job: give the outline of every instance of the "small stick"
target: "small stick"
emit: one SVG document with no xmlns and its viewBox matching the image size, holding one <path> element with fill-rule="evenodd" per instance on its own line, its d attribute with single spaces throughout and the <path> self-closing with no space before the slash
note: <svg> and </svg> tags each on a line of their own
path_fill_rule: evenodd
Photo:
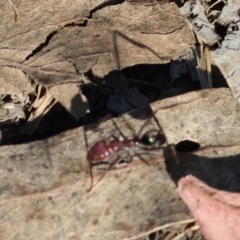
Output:
<svg viewBox="0 0 240 240">
<path fill-rule="evenodd" d="M 9 2 L 12 6 L 14 10 L 15 18 L 15 22 L 19 21 L 18 20 L 18 16 L 19 16 L 17 9 L 14 5 L 11 0 L 8 0 Z"/>
</svg>

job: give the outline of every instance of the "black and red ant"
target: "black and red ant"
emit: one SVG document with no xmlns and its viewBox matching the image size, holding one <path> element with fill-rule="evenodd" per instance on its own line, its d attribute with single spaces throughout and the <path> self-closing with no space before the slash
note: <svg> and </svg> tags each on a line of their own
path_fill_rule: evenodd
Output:
<svg viewBox="0 0 240 240">
<path fill-rule="evenodd" d="M 149 121 L 151 117 L 143 124 L 137 136 L 138 137 L 130 138 L 131 139 L 126 138 L 113 120 L 112 121 L 119 133 L 120 133 L 121 137 L 119 138 L 112 136 L 113 139 L 109 141 L 102 139 L 96 142 L 90 149 L 87 154 L 87 160 L 89 164 L 90 173 L 91 179 L 91 183 L 90 187 L 86 192 L 90 192 L 93 186 L 93 181 L 92 166 L 95 164 L 102 163 L 110 161 L 116 155 L 116 159 L 112 162 L 108 168 L 110 170 L 119 162 L 120 158 L 120 151 L 130 151 L 134 152 L 139 149 L 144 150 L 149 150 L 162 148 L 160 146 L 164 144 L 166 141 L 165 137 L 162 131 L 159 130 L 151 130 L 146 132 L 141 138 L 139 137 L 143 129 Z M 141 157 L 136 153 L 133 155 L 138 155 L 141 160 L 146 164 L 149 165 L 147 161 Z M 153 116 L 159 127 L 162 130 L 159 125 L 154 115 Z M 99 182 L 105 174 L 100 177 Z"/>
</svg>

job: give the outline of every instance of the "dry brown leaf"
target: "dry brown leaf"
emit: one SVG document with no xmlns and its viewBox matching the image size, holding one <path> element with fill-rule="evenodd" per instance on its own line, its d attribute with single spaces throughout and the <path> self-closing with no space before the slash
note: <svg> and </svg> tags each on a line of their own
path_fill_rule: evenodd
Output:
<svg viewBox="0 0 240 240">
<path fill-rule="evenodd" d="M 61 103 L 65 108 L 69 112 L 70 112 L 73 117 L 77 120 L 81 117 L 85 116 L 88 111 L 89 111 L 89 105 L 85 96 L 83 95 L 81 91 L 81 87 L 73 83 L 68 83 L 64 84 L 57 84 L 49 88 L 49 92 L 58 99 L 59 99 Z"/>
<path fill-rule="evenodd" d="M 178 57 L 183 50 L 180 45 L 186 48 L 193 39 L 189 34 L 186 44 L 185 33 L 190 33 L 186 28 L 183 20 L 179 14 L 176 6 L 172 4 L 154 5 L 147 7 L 143 5 L 135 6 L 125 3 L 114 5 L 114 3 L 104 4 L 99 0 L 92 3 L 88 1 L 74 2 L 69 6 L 65 2 L 58 4 L 44 1 L 31 3 L 27 1 L 15 2 L 7 1 L 2 3 L 1 14 L 3 23 L 1 28 L 2 32 L 0 55 L 2 68 L 0 72 L 0 76 L 7 82 L 14 78 L 17 73 L 27 79 L 29 74 L 30 79 L 45 85 L 52 85 L 51 92 L 56 99 L 77 119 L 89 109 L 83 95 L 76 99 L 76 91 L 71 91 L 66 94 L 66 89 L 59 86 L 52 86 L 57 82 L 71 85 L 76 90 L 76 85 L 72 82 L 79 82 L 84 80 L 81 74 L 89 70 L 99 59 L 100 67 L 99 72 L 106 74 L 111 70 L 135 64 L 141 62 L 149 63 L 149 57 L 154 64 L 161 59 L 165 62 Z M 12 21 L 12 17 L 9 13 L 9 3 L 14 9 L 15 18 L 20 16 L 17 22 Z M 114 55 L 113 62 L 104 61 L 106 51 Z M 177 39 L 178 45 L 173 52 L 173 45 L 168 44 L 170 38 Z M 127 36 L 126 32 L 139 36 L 137 41 L 134 36 Z M 147 18 L 147 24 L 140 24 L 142 20 Z M 17 84 L 23 85 L 22 78 L 18 80 Z M 157 49 L 152 49 L 159 45 L 163 45 Z M 176 37 L 171 36 L 176 31 Z M 96 37 L 98 29 L 100 35 Z M 136 18 L 131 18 L 133 13 Z M 105 21 L 110 22 L 107 26 Z M 102 75 L 95 71 L 98 76 Z"/>
<path fill-rule="evenodd" d="M 219 181 L 219 174 L 223 174 L 220 180 L 224 181 L 224 172 L 229 161 L 224 161 L 231 154 L 233 162 L 238 163 L 239 145 L 239 108 L 228 89 L 219 89 L 194 92 L 157 102 L 152 105 L 169 142 L 174 143 L 187 139 L 197 141 L 202 146 L 217 145 L 211 148 L 207 147 L 197 151 L 196 154 L 180 154 L 177 160 L 181 160 L 180 175 L 174 176 L 175 164 L 170 168 L 169 163 L 176 161 L 167 148 L 163 158 L 161 152 L 150 156 L 146 155 L 152 165 L 148 166 L 137 160 L 129 164 L 119 164 L 116 170 L 108 172 L 105 176 L 93 189 L 89 194 L 85 193 L 90 183 L 89 176 L 86 172 L 88 165 L 86 161 L 86 145 L 82 128 L 70 130 L 48 140 L 19 145 L 1 147 L 0 156 L 0 165 L 1 173 L 0 178 L 1 200 L 0 204 L 1 238 L 24 239 L 51 239 L 55 238 L 60 239 L 74 238 L 79 239 L 120 239 L 137 235 L 154 229 L 159 226 L 190 218 L 187 209 L 179 199 L 174 185 L 168 174 L 177 179 L 185 169 L 188 173 L 191 168 L 190 162 L 195 163 L 195 169 L 203 176 L 212 176 L 211 181 Z M 91 144 L 103 137 L 116 132 L 110 120 L 95 128 L 90 125 L 86 131 L 86 139 Z M 135 119 L 126 114 L 116 122 L 123 132 L 129 137 L 140 128 L 146 120 Z M 94 182 L 100 177 L 105 165 L 94 167 Z M 213 170 L 218 166 L 218 179 L 214 179 Z M 150 121 L 148 128 L 157 128 Z M 236 146 L 222 147 L 218 145 L 228 145 L 235 144 Z M 218 158 L 225 163 L 221 165 L 218 164 Z M 168 173 L 165 168 L 164 157 L 166 161 Z M 183 159 L 187 159 L 186 168 Z"/>
<path fill-rule="evenodd" d="M 239 50 L 240 52 L 240 39 L 238 34 L 232 33 L 230 33 L 225 36 L 225 39 L 222 44 L 224 46 L 221 48 L 215 50 L 217 51 L 212 52 L 212 57 L 214 62 L 218 67 L 226 80 L 234 96 L 237 100 L 239 103 L 240 89 L 240 80 L 239 82 L 240 76 L 240 72 L 238 67 L 240 63 Z"/>
<path fill-rule="evenodd" d="M 1 34 L 0 65 L 10 69 L 17 68 L 29 75 L 32 80 L 45 86 L 52 86 L 56 84 L 72 84 L 84 81 L 83 74 L 91 70 L 95 76 L 102 77 L 112 71 L 142 63 L 166 63 L 173 59 L 177 59 L 194 41 L 193 33 L 187 28 L 183 18 L 179 15 L 177 6 L 172 3 L 145 5 L 133 5 L 126 1 L 119 4 L 107 3 L 100 1 L 72 1 L 70 5 L 66 2 L 57 3 L 49 1 L 31 2 L 25 0 L 14 4 L 18 11 L 20 17 L 18 22 L 14 22 L 12 15 L 7 10 L 10 4 L 7 0 L 0 13 L 4 22 L 0 28 Z M 52 91 L 53 95 L 75 118 L 79 118 L 86 109 L 86 103 L 80 100 L 76 102 L 75 96 L 77 91 L 69 92 L 67 100 L 66 98 L 65 89 L 58 87 L 61 92 Z M 69 106 L 70 101 L 75 101 L 80 110 L 76 111 L 74 106 Z M 11 75 L 4 77 L 7 82 Z"/>
<path fill-rule="evenodd" d="M 25 0 L 23 1 L 14 1 L 14 5 L 18 10 L 20 16 L 17 24 L 14 20 L 14 13 L 11 6 L 8 1 L 2 1 L 0 10 L 1 20 L 0 30 L 1 34 L 0 39 L 1 46 L 0 51 L 0 56 L 9 59 L 11 59 L 17 62 L 23 62 L 33 51 L 39 47 L 43 47 L 42 43 L 46 42 L 46 37 L 52 32 L 67 24 L 74 22 L 80 25 L 89 14 L 89 12 L 103 2 L 99 0 L 93 2 L 89 1 L 81 1 L 75 0 L 70 3 L 64 1 L 56 3 L 57 2 L 43 0 L 35 2 Z"/>
<path fill-rule="evenodd" d="M 13 68 L 4 67 L 0 67 L 0 94 L 3 94 L 16 95 L 22 103 L 27 100 L 28 96 L 27 94 L 33 90 L 31 86 L 30 82 L 28 78 L 21 70 Z"/>
<path fill-rule="evenodd" d="M 131 5 L 125 2 L 118 5 L 106 7 L 94 13 L 92 19 L 89 19 L 87 26 L 61 29 L 51 40 L 47 46 L 40 52 L 29 59 L 26 63 L 33 67 L 37 66 L 44 70 L 38 77 L 43 84 L 52 84 L 65 81 L 64 75 L 68 73 L 73 74 L 76 70 L 80 73 L 84 73 L 92 69 L 94 75 L 101 77 L 105 76 L 112 70 L 120 69 L 137 64 L 144 63 L 164 63 L 168 62 L 172 59 L 178 58 L 181 54 L 190 44 L 194 42 L 193 36 L 186 26 L 184 19 L 180 16 L 176 5 L 172 4 L 166 4 L 149 6 Z M 42 73 L 51 76 L 51 82 L 44 81 L 46 77 L 41 77 Z M 51 72 L 62 72 L 62 77 L 55 77 L 51 75 Z M 69 74 L 69 80 L 76 80 Z M 31 72 L 32 76 L 36 74 Z M 64 47 L 66 43 L 68 47 Z"/>
<path fill-rule="evenodd" d="M 8 122 L 14 122 L 12 121 L 18 122 L 20 118 L 21 119 L 25 119 L 25 114 L 23 110 L 22 109 L 22 104 L 18 103 L 16 104 L 12 102 L 8 102 L 10 103 L 4 103 L 4 104 L 0 106 L 0 123 L 5 124 Z"/>
<path fill-rule="evenodd" d="M 43 48 L 54 34 L 60 29 L 66 25 L 73 24 L 71 23 L 82 25 L 90 13 L 90 11 L 103 2 L 99 1 L 94 1 L 94 3 L 87 1 L 72 1 L 71 4 L 64 1 L 57 4 L 53 1 L 52 2 L 46 1 L 33 2 L 25 1 L 2 1 L 0 11 L 1 19 L 0 30 L 1 34 L 0 39 L 0 58 L 3 59 L 1 64 L 8 71 L 8 75 L 1 71 L 3 68 L 0 69 L 0 77 L 4 78 L 6 82 L 11 82 L 10 80 L 16 78 L 17 82 L 16 86 L 23 83 L 21 75 L 27 78 L 22 72 L 27 72 L 25 68 L 15 69 L 17 66 L 13 63 L 22 63 Z M 41 82 L 37 76 L 31 76 L 35 82 Z M 57 99 L 69 110 L 65 104 L 65 99 Z M 80 81 L 74 69 L 74 74 L 75 80 Z M 60 68 L 62 69 L 66 68 L 66 73 L 68 70 L 63 63 Z M 19 77 L 15 78 L 14 72 L 18 72 Z M 24 88 L 19 88 L 21 92 L 23 89 L 27 91 L 26 84 Z M 68 72 L 63 78 L 69 79 Z M 34 71 L 38 74 L 38 67 L 37 65 Z M 8 65 L 7 60 L 13 61 Z M 73 99 L 74 95 L 70 95 L 69 98 Z M 66 64 L 69 64 L 68 60 L 65 60 Z M 75 110 L 73 116 L 77 115 Z M 51 79 L 44 79 L 51 82 Z M 15 11 L 10 11 L 13 7 Z M 13 14 L 15 14 L 15 22 L 14 18 Z M 58 74 L 54 74 L 56 78 Z M 72 68 L 72 63 L 70 63 L 70 64 Z M 62 96 L 65 94 L 59 94 Z M 27 92 L 28 94 L 31 90 Z"/>
<path fill-rule="evenodd" d="M 37 84 L 36 88 L 37 96 L 31 107 L 32 107 L 33 110 L 32 110 L 24 129 L 24 133 L 28 135 L 31 135 L 37 128 L 40 122 L 43 117 L 52 107 L 56 102 L 56 101 L 47 89 L 46 89 L 39 84 Z M 44 91 L 44 95 L 43 93 Z"/>
<path fill-rule="evenodd" d="M 0 67 L 0 95 L 3 96 L 9 95 L 13 101 L 14 98 L 15 104 L 12 100 L 12 102 L 0 102 L 0 122 L 6 124 L 7 121 L 17 121 L 20 119 L 25 119 L 25 114 L 23 110 L 23 106 L 24 106 L 28 99 L 28 93 L 32 91 L 32 88 L 30 83 L 28 79 L 25 74 L 21 71 L 17 69 L 4 67 Z"/>
<path fill-rule="evenodd" d="M 202 42 L 202 41 L 206 44 L 211 46 L 218 42 L 219 38 L 218 34 L 216 33 L 214 25 L 210 22 L 207 15 L 205 14 L 208 12 L 207 7 L 208 9 L 207 4 L 203 1 L 195 0 L 197 1 L 193 2 L 188 1 L 184 3 L 183 7 L 180 8 L 181 13 L 185 15 L 188 23 L 190 27 L 195 33 L 196 34 L 198 39 Z"/>
</svg>

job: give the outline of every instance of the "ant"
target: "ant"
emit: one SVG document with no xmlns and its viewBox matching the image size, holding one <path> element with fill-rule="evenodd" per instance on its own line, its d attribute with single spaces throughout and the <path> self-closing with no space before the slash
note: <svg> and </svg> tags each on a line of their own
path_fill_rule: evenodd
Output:
<svg viewBox="0 0 240 240">
<path fill-rule="evenodd" d="M 139 136 L 129 139 L 126 138 L 113 120 L 111 119 L 113 123 L 121 135 L 120 139 L 114 136 L 111 137 L 114 139 L 108 142 L 104 139 L 97 141 L 90 149 L 87 154 L 87 160 L 89 164 L 91 183 L 90 187 L 86 192 L 90 192 L 93 186 L 93 180 L 92 167 L 94 164 L 107 162 L 112 159 L 112 157 L 116 155 L 116 159 L 111 163 L 107 170 L 111 170 L 119 161 L 119 154 L 122 150 L 135 152 L 135 150 L 140 149 L 147 150 L 156 149 L 160 149 L 162 145 L 166 142 L 165 135 L 161 131 L 157 130 L 153 130 L 147 131 L 140 139 L 139 137 L 142 131 L 145 126 L 151 118 L 151 116 L 143 125 L 140 130 L 137 136 Z M 147 165 L 149 165 L 147 161 L 140 157 L 138 153 L 134 155 L 138 155 L 141 160 Z M 100 177 L 99 181 L 103 178 L 105 174 Z M 158 124 L 158 122 L 155 116 L 153 115 L 155 120 Z M 159 124 L 158 125 L 162 131 Z"/>
</svg>

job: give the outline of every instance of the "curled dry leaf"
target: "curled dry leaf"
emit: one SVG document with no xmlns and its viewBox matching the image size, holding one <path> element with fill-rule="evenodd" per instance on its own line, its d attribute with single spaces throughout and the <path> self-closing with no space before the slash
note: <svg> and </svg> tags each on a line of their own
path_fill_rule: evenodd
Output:
<svg viewBox="0 0 240 240">
<path fill-rule="evenodd" d="M 81 87 L 74 83 L 65 83 L 61 84 L 57 84 L 49 88 L 49 93 L 50 91 L 51 95 L 55 97 L 76 120 L 79 120 L 79 118 L 85 116 L 86 114 L 89 110 L 89 105 L 86 98 L 81 92 Z"/>
<path fill-rule="evenodd" d="M 0 93 L 1 97 L 0 106 L 0 122 L 4 124 L 7 122 L 16 122 L 20 119 L 24 119 L 26 118 L 25 114 L 23 110 L 23 106 L 24 106 L 28 97 L 28 92 L 32 90 L 30 83 L 26 75 L 17 69 L 4 67 L 0 67 Z M 4 99 L 7 95 L 9 98 L 6 103 Z"/>
<path fill-rule="evenodd" d="M 56 101 L 47 89 L 43 87 L 39 84 L 36 85 L 37 96 L 31 107 L 32 109 L 31 113 L 25 126 L 24 133 L 30 135 L 35 131 L 39 124 L 42 118 L 51 108 L 56 102 Z"/>
<path fill-rule="evenodd" d="M 219 37 L 215 31 L 214 26 L 212 23 L 210 23 L 206 15 L 206 11 L 201 1 L 197 0 L 194 2 L 187 1 L 180 9 L 181 13 L 185 15 L 188 20 L 187 21 L 191 29 L 196 33 L 197 37 L 198 38 L 206 44 L 209 45 L 214 45 L 219 39 Z"/>
</svg>

